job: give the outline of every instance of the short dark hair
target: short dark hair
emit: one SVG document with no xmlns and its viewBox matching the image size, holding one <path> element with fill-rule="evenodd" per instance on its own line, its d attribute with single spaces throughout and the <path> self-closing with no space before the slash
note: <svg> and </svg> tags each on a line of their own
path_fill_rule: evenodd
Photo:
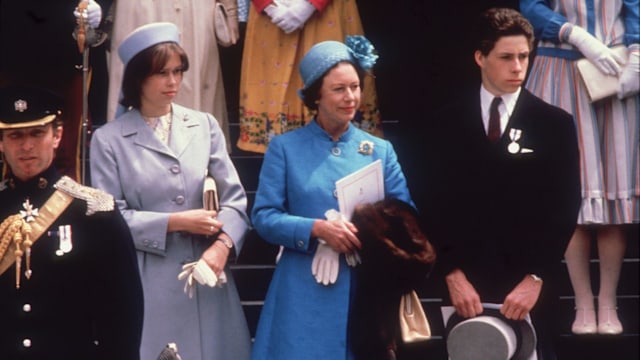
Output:
<svg viewBox="0 0 640 360">
<path fill-rule="evenodd" d="M 324 79 L 329 72 L 340 64 L 344 63 L 352 65 L 355 69 L 358 75 L 360 86 L 362 90 L 364 85 L 364 81 L 365 71 L 359 64 L 350 62 L 345 60 L 336 63 L 323 74 L 315 81 L 310 85 L 301 91 L 303 98 L 303 102 L 305 106 L 314 111 L 318 110 L 318 105 L 316 102 L 320 97 L 320 90 L 322 86 Z"/>
<path fill-rule="evenodd" d="M 163 42 L 155 45 L 143 50 L 134 56 L 128 63 L 124 72 L 122 84 L 122 97 L 120 104 L 127 108 L 131 107 L 139 109 L 141 104 L 141 99 L 142 85 L 145 79 L 154 74 L 158 73 L 166 64 L 169 60 L 171 53 L 177 53 L 180 58 L 182 65 L 182 72 L 188 71 L 189 65 L 188 57 L 185 51 L 177 44 L 173 42 Z"/>
<path fill-rule="evenodd" d="M 501 37 L 519 35 L 523 35 L 526 37 L 530 50 L 533 49 L 534 37 L 534 31 L 532 26 L 526 18 L 516 10 L 508 8 L 492 8 L 483 12 L 477 21 L 476 32 L 476 50 L 479 50 L 485 56 L 489 54 L 494 47 L 496 43 Z"/>
</svg>

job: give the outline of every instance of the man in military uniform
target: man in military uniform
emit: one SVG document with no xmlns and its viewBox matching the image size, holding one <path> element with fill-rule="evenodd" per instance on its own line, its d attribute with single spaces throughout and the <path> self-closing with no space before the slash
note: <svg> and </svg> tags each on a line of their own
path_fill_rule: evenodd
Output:
<svg viewBox="0 0 640 360">
<path fill-rule="evenodd" d="M 6 360 L 27 359 L 138 359 L 143 315 L 143 297 L 133 242 L 128 228 L 109 194 L 77 183 L 67 177 L 61 177 L 52 164 L 63 133 L 61 110 L 57 97 L 44 89 L 21 87 L 0 89 L 0 150 L 9 170 L 7 179 L 0 183 L 0 320 L 0 356 Z"/>
</svg>

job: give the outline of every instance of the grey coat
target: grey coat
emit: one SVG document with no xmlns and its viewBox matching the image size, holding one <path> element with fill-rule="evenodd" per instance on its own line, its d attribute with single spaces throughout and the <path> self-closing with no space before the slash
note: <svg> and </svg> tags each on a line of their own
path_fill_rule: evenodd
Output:
<svg viewBox="0 0 640 360">
<path fill-rule="evenodd" d="M 227 152 L 225 139 L 217 121 L 212 115 L 192 110 L 173 104 L 173 116 L 168 148 L 158 139 L 137 110 L 132 110 L 95 131 L 91 143 L 91 176 L 93 185 L 113 194 L 131 230 L 137 251 L 145 298 L 145 311 L 141 358 L 153 360 L 168 342 L 175 342 L 183 359 L 196 360 L 229 359 L 248 359 L 250 351 L 250 336 L 234 281 L 228 268 L 226 272 L 229 281 L 223 288 L 210 288 L 199 285 L 192 300 L 183 291 L 183 282 L 176 279 L 184 263 L 197 260 L 212 241 L 204 237 L 181 232 L 167 233 L 169 213 L 202 207 L 202 190 L 206 170 L 215 177 L 219 192 L 221 209 L 217 218 L 225 224 L 223 230 L 234 240 L 236 255 L 240 252 L 250 223 L 246 214 L 246 194 Z"/>
</svg>

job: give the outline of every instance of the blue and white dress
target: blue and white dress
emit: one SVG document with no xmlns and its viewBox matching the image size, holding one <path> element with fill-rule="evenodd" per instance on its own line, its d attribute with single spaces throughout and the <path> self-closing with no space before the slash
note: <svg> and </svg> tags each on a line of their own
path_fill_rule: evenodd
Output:
<svg viewBox="0 0 640 360">
<path fill-rule="evenodd" d="M 522 14 L 527 17 L 535 28 L 536 37 L 539 41 L 537 51 L 526 86 L 532 93 L 574 115 L 581 154 L 581 176 L 583 201 L 578 224 L 622 224 L 639 222 L 640 168 L 638 138 L 640 129 L 639 94 L 619 100 L 615 96 L 591 103 L 575 65 L 576 60 L 584 57 L 569 43 L 560 43 L 558 34 L 562 25 L 567 22 L 580 26 L 608 46 L 640 44 L 640 21 L 638 0 L 520 0 Z"/>
</svg>

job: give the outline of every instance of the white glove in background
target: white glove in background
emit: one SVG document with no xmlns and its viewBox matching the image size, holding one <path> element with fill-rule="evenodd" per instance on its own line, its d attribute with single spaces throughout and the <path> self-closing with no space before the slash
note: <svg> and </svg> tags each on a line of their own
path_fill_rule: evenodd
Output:
<svg viewBox="0 0 640 360">
<path fill-rule="evenodd" d="M 97 28 L 100 24 L 102 16 L 102 10 L 100 5 L 94 0 L 88 0 L 87 9 L 86 14 L 84 14 L 85 19 L 88 23 L 91 28 Z M 77 20 L 81 16 L 83 16 L 76 7 L 73 13 Z"/>
<path fill-rule="evenodd" d="M 619 74 L 621 70 L 620 64 L 624 64 L 626 62 L 616 54 L 599 40 L 594 37 L 582 28 L 578 26 L 566 23 L 562 26 L 571 26 L 570 33 L 567 39 L 568 42 L 574 46 L 591 62 L 603 73 L 608 75 L 615 76 Z"/>
<path fill-rule="evenodd" d="M 617 97 L 621 100 L 632 95 L 638 94 L 640 87 L 640 44 L 633 44 L 628 47 L 628 56 L 627 63 L 619 79 L 617 93 Z"/>
<path fill-rule="evenodd" d="M 272 22 L 282 29 L 284 33 L 288 34 L 303 27 L 305 23 L 315 11 L 316 9 L 311 3 L 306 0 L 294 0 L 286 2 L 284 1 L 276 0 L 273 2 L 277 5 L 275 6 L 270 5 L 265 8 L 265 12 L 271 17 Z"/>
<path fill-rule="evenodd" d="M 182 271 L 178 276 L 179 280 L 186 280 L 184 288 L 184 292 L 188 294 L 192 299 L 195 286 L 195 282 L 212 287 L 216 286 L 220 287 L 227 282 L 226 274 L 222 271 L 218 277 L 203 259 L 198 260 L 198 261 L 185 264 L 182 267 Z"/>
<path fill-rule="evenodd" d="M 314 256 L 312 262 L 312 272 L 318 283 L 321 283 L 326 286 L 335 283 L 337 279 L 339 270 L 339 253 L 329 246 L 324 240 L 318 239 L 319 242 Z"/>
</svg>

